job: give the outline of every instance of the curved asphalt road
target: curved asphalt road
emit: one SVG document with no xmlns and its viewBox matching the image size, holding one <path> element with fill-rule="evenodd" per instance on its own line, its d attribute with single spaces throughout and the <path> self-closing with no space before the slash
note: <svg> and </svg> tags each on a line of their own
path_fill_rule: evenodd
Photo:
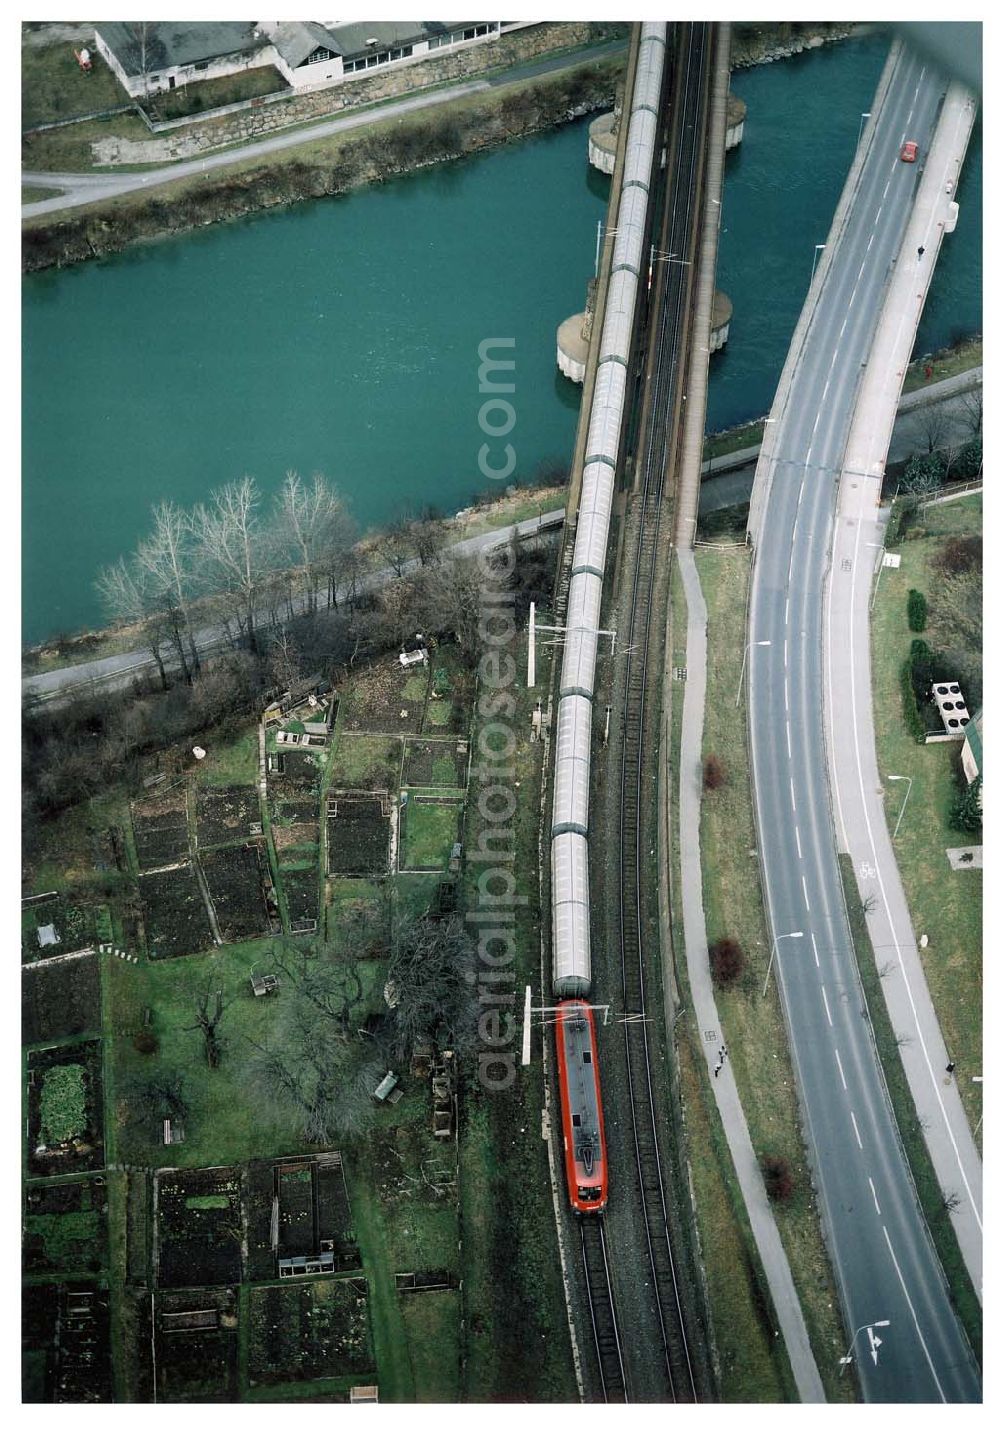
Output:
<svg viewBox="0 0 1000 1431">
<path fill-rule="evenodd" d="M 917 168 L 897 160 L 902 138 L 914 138 L 926 150 L 945 85 L 917 57 L 895 49 L 883 107 L 871 121 L 864 167 L 842 234 L 825 256 L 822 287 L 775 439 L 768 495 L 759 528 L 748 634 L 749 646 L 748 674 L 751 743 L 765 887 L 786 1011 L 825 1223 L 849 1335 L 865 1324 L 888 1319 L 890 1326 L 859 1334 L 853 1346 L 865 1399 L 879 1402 L 979 1402 L 981 1380 L 924 1225 L 883 1086 L 860 990 L 840 879 L 826 770 L 822 700 L 822 600 L 838 478 L 859 379 L 917 182 Z"/>
</svg>

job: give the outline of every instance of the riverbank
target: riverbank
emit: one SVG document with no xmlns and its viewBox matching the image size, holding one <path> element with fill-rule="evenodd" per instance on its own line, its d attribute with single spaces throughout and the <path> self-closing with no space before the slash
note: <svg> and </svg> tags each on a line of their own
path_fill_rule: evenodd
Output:
<svg viewBox="0 0 1000 1431">
<path fill-rule="evenodd" d="M 566 485 L 553 483 L 535 488 L 515 487 L 494 500 L 476 502 L 442 521 L 444 531 L 443 546 L 449 546 L 556 511 L 565 504 Z M 49 641 L 24 648 L 21 659 L 21 677 L 28 677 L 144 649 L 142 630 L 140 624 L 120 624 L 56 637 Z M 369 533 L 358 542 L 356 550 L 363 559 L 379 541 L 379 533 Z M 196 601 L 191 608 L 194 622 L 209 621 L 208 613 L 200 612 Z"/>
<path fill-rule="evenodd" d="M 209 174 L 176 180 L 164 194 L 139 190 L 96 204 L 77 214 L 64 211 L 26 219 L 22 226 L 22 269 L 27 273 L 121 252 L 136 243 L 312 198 L 335 195 L 446 161 L 478 153 L 559 126 L 612 103 L 625 63 L 625 51 L 593 61 L 586 58 L 559 71 L 508 84 L 419 113 L 373 120 L 363 131 L 308 141 L 266 157 L 237 161 Z"/>
<path fill-rule="evenodd" d="M 731 64 L 733 70 L 767 64 L 858 35 L 868 28 L 867 24 L 833 21 L 829 22 L 782 22 L 758 25 L 737 23 L 733 25 Z"/>
</svg>

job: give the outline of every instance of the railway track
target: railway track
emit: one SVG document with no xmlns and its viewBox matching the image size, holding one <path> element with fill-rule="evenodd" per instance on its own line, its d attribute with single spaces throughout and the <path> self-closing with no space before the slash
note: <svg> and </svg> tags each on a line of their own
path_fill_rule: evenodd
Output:
<svg viewBox="0 0 1000 1431">
<path fill-rule="evenodd" d="M 678 77 L 668 125 L 673 134 L 674 185 L 664 216 L 661 251 L 667 270 L 662 280 L 649 400 L 645 417 L 646 449 L 642 470 L 632 588 L 626 627 L 619 821 L 620 941 L 626 1063 L 632 1128 L 646 1243 L 670 1393 L 676 1402 L 697 1402 L 697 1389 L 671 1237 L 667 1188 L 655 1110 L 650 1029 L 646 1014 L 643 876 L 646 841 L 642 812 L 647 796 L 644 778 L 646 727 L 646 670 L 650 648 L 662 524 L 664 486 L 671 441 L 676 432 L 682 398 L 678 389 L 689 284 L 687 278 L 697 186 L 699 141 L 706 70 L 707 26 L 692 26 L 678 58 Z"/>
<path fill-rule="evenodd" d="M 580 1222 L 582 1254 L 591 1323 L 594 1335 L 603 1400 L 613 1403 L 628 1403 L 628 1398 L 621 1339 L 611 1285 L 606 1229 L 602 1218 L 583 1218 Z"/>
</svg>

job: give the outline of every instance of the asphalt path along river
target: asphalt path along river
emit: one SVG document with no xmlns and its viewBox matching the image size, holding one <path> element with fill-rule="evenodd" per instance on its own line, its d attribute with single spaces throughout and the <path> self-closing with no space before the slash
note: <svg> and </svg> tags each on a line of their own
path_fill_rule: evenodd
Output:
<svg viewBox="0 0 1000 1431">
<path fill-rule="evenodd" d="M 828 1238 L 864 1397 L 875 1402 L 975 1402 L 982 1398 L 978 1368 L 955 1312 L 924 1221 L 883 1085 L 859 981 L 840 878 L 826 770 L 822 702 L 822 600 L 838 478 L 851 414 L 898 244 L 913 203 L 920 169 L 897 158 L 904 137 L 927 149 L 945 85 L 917 56 L 895 51 L 884 103 L 866 139 L 866 153 L 845 226 L 822 264 L 822 285 L 770 455 L 769 493 L 756 537 L 756 557 L 748 639 L 748 697 L 761 857 L 775 954 Z"/>
</svg>

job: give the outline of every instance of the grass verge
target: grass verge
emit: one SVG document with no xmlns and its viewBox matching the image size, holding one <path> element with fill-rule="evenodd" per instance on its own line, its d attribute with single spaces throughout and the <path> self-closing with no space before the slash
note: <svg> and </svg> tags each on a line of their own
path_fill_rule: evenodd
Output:
<svg viewBox="0 0 1000 1431">
<path fill-rule="evenodd" d="M 703 756 L 714 755 L 723 763 L 724 777 L 721 787 L 704 794 L 701 817 L 703 888 L 708 944 L 724 936 L 739 939 L 746 957 L 746 971 L 733 987 L 716 990 L 716 1000 L 753 1146 L 759 1158 L 772 1153 L 789 1161 L 794 1190 L 788 1202 L 774 1209 L 827 1397 L 834 1402 L 851 1398 L 851 1383 L 838 1375 L 837 1355 L 844 1339 L 833 1276 L 826 1253 L 801 1130 L 799 1106 L 781 1009 L 774 990 L 766 1001 L 761 995 L 769 952 L 757 859 L 748 753 L 743 716 L 733 708 L 745 643 L 745 617 L 751 555 L 745 550 L 718 552 L 701 550 L 696 559 L 708 613 L 709 654 Z"/>
<path fill-rule="evenodd" d="M 917 745 L 905 726 L 899 671 L 913 638 L 907 619 L 907 592 L 912 587 L 927 592 L 933 621 L 934 588 L 941 578 L 933 559 L 952 534 L 982 534 L 982 496 L 977 494 L 924 510 L 919 519 L 923 536 L 901 542 L 901 567 L 882 571 L 872 615 L 871 637 L 874 716 L 879 769 L 883 780 L 886 818 L 894 829 L 906 797 L 906 806 L 895 843 L 896 857 L 916 935 L 929 937 L 920 957 L 947 1048 L 958 1064 L 959 1086 L 964 1108 L 973 1128 L 983 1117 L 982 1084 L 972 1083 L 972 1075 L 982 1073 L 983 1051 L 982 924 L 983 870 L 952 869 L 945 850 L 979 843 L 982 837 L 956 831 L 949 826 L 950 808 L 961 776 L 959 743 Z M 889 774 L 905 775 L 912 782 L 887 780 Z"/>
<path fill-rule="evenodd" d="M 934 1171 L 912 1099 L 886 1006 L 850 857 L 843 854 L 840 858 L 841 873 L 854 945 L 876 1045 L 891 1098 L 896 1120 L 923 1211 L 950 1289 L 952 1303 L 964 1327 L 978 1359 L 982 1365 L 982 1310 L 964 1263 L 939 1184 Z"/>
</svg>

